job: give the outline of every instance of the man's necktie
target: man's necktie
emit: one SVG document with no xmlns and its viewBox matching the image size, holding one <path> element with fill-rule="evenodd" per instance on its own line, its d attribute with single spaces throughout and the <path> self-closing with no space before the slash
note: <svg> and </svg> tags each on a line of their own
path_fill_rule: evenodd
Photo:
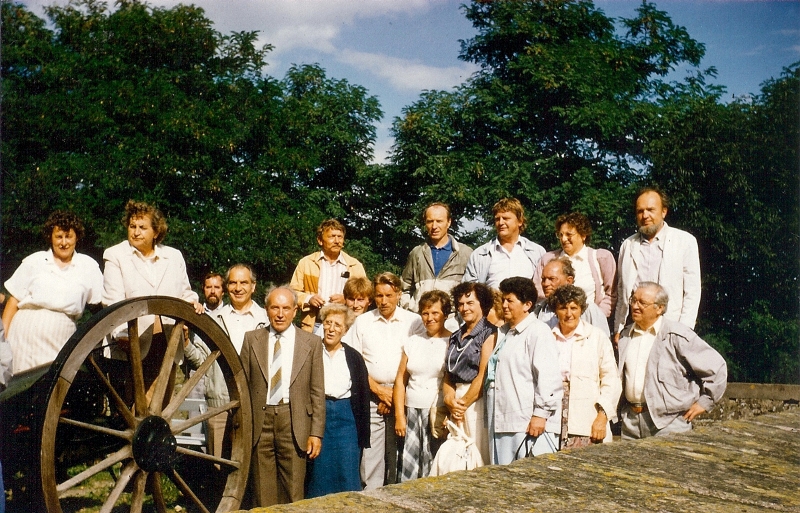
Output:
<svg viewBox="0 0 800 513">
<path fill-rule="evenodd" d="M 280 344 L 281 334 L 276 334 L 275 337 L 273 356 L 270 366 L 270 390 L 268 404 L 273 405 L 278 405 L 283 398 L 282 383 L 282 373 L 281 342 Z"/>
</svg>

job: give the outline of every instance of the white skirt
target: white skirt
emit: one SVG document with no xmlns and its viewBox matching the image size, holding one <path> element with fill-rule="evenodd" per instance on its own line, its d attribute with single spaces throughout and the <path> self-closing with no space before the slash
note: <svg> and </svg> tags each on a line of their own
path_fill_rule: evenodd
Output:
<svg viewBox="0 0 800 513">
<path fill-rule="evenodd" d="M 76 325 L 72 318 L 64 313 L 40 308 L 21 308 L 13 317 L 9 328 L 8 339 L 12 350 L 14 374 L 42 365 L 51 363 L 65 344 L 76 330 Z"/>
<path fill-rule="evenodd" d="M 479 450 L 485 464 L 489 463 L 490 449 L 488 426 L 486 417 L 485 394 L 481 394 L 480 398 L 467 408 L 461 426 L 467 436 L 471 437 L 475 442 L 476 446 Z M 461 398 L 469 389 L 471 383 L 458 383 L 455 387 L 455 395 L 457 399 Z"/>
</svg>

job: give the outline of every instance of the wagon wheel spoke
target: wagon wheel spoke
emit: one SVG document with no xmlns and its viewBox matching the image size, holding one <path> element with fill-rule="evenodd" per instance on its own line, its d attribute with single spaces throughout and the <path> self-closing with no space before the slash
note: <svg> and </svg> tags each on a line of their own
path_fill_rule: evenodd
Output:
<svg viewBox="0 0 800 513">
<path fill-rule="evenodd" d="M 238 407 L 240 403 L 238 400 L 233 400 L 219 407 L 212 408 L 203 413 L 190 418 L 179 423 L 175 423 L 171 428 L 173 434 L 179 434 L 193 426 L 225 412 L 234 409 Z"/>
<path fill-rule="evenodd" d="M 152 472 L 148 477 L 148 486 L 158 513 L 167 513 L 166 504 L 161 483 L 161 472 Z"/>
<path fill-rule="evenodd" d="M 233 468 L 231 469 L 236 469 L 240 468 L 240 462 L 233 460 L 218 457 L 195 450 L 180 446 L 176 446 L 176 452 L 184 455 L 201 459 L 212 462 L 216 464 L 224 465 Z"/>
<path fill-rule="evenodd" d="M 214 350 L 192 375 L 183 385 L 177 394 L 173 396 L 169 403 L 162 412 L 161 416 L 166 419 L 170 419 L 178 409 L 192 390 L 203 377 L 208 370 L 221 355 L 220 350 Z"/>
<path fill-rule="evenodd" d="M 125 446 L 89 468 L 57 486 L 57 491 L 60 494 L 96 474 L 131 456 L 131 446 Z"/>
<path fill-rule="evenodd" d="M 130 480 L 138 469 L 138 466 L 132 461 L 130 461 L 121 472 L 120 476 L 105 502 L 100 510 L 100 513 L 111 513 L 114 506 L 123 492 Z"/>
<path fill-rule="evenodd" d="M 174 385 L 174 376 L 175 370 L 174 361 L 179 345 L 183 340 L 183 332 L 184 322 L 180 321 L 173 327 L 161 365 L 158 376 L 155 381 L 149 409 L 151 415 L 160 415 L 163 407 L 165 394 L 169 388 L 170 380 Z"/>
<path fill-rule="evenodd" d="M 135 428 L 136 422 L 134 415 L 100 368 L 96 362 L 93 355 L 90 355 L 88 359 L 93 369 L 98 377 L 105 386 L 118 410 L 130 428 Z"/>
<path fill-rule="evenodd" d="M 148 474 L 142 470 L 138 470 L 134 479 L 133 488 L 131 496 L 131 504 L 130 513 L 141 513 L 144 501 L 145 491 L 145 485 L 147 480 Z"/>
<path fill-rule="evenodd" d="M 188 485 L 173 468 L 171 475 L 173 481 L 185 496 L 189 497 L 200 510 L 204 513 L 210 513 L 210 512 L 191 489 Z"/>
<path fill-rule="evenodd" d="M 109 428 L 102 426 L 71 419 L 65 417 L 61 417 L 58 423 L 80 427 L 89 430 L 123 439 L 129 441 L 133 438 L 133 430 L 129 429 L 122 431 Z"/>
<path fill-rule="evenodd" d="M 134 390 L 135 406 L 136 415 L 144 415 L 147 410 L 147 406 L 142 361 L 141 349 L 139 339 L 138 322 L 138 318 L 128 321 L 128 331 L 130 347 L 128 357 L 131 367 Z"/>
</svg>

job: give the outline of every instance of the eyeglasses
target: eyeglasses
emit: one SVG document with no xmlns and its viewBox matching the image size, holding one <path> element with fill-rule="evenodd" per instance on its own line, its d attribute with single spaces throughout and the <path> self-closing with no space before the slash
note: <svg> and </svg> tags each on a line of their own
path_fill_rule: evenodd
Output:
<svg viewBox="0 0 800 513">
<path fill-rule="evenodd" d="M 632 296 L 629 298 L 629 302 L 630 306 L 634 306 L 638 305 L 642 307 L 642 308 L 646 308 L 653 305 L 657 305 L 656 304 L 655 302 L 645 302 L 635 298 L 636 297 Z"/>
</svg>

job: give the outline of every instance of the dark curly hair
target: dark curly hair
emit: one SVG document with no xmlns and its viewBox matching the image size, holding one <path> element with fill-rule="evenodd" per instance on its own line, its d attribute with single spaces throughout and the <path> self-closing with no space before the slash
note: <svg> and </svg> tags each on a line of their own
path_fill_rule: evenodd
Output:
<svg viewBox="0 0 800 513">
<path fill-rule="evenodd" d="M 457 305 L 461 297 L 468 295 L 468 294 L 473 292 L 480 305 L 483 316 L 486 317 L 493 306 L 494 302 L 492 291 L 489 287 L 483 284 L 474 282 L 463 282 L 455 286 L 451 291 L 454 304 Z"/>
<path fill-rule="evenodd" d="M 167 234 L 167 225 L 165 217 L 161 211 L 156 207 L 148 203 L 129 200 L 125 207 L 125 214 L 121 221 L 123 225 L 127 230 L 131 219 L 141 218 L 146 216 L 150 219 L 152 227 L 155 233 L 154 244 L 159 244 L 163 241 Z"/>
<path fill-rule="evenodd" d="M 584 243 L 588 244 L 592 233 L 592 228 L 588 217 L 581 213 L 577 212 L 572 212 L 568 214 L 562 214 L 556 219 L 555 224 L 556 235 L 558 238 L 558 232 L 563 224 L 568 224 L 574 227 L 578 234 L 586 239 Z"/>
<path fill-rule="evenodd" d="M 49 246 L 52 242 L 52 237 L 53 231 L 57 228 L 67 232 L 74 230 L 78 241 L 83 238 L 85 231 L 84 226 L 81 220 L 77 215 L 70 211 L 60 210 L 56 210 L 49 215 L 42 228 L 42 235 Z"/>
<path fill-rule="evenodd" d="M 523 303 L 530 302 L 532 305 L 537 303 L 538 295 L 531 279 L 522 277 L 511 277 L 503 280 L 499 285 L 500 291 L 505 295 L 510 294 L 514 294 L 519 301 Z"/>
</svg>

